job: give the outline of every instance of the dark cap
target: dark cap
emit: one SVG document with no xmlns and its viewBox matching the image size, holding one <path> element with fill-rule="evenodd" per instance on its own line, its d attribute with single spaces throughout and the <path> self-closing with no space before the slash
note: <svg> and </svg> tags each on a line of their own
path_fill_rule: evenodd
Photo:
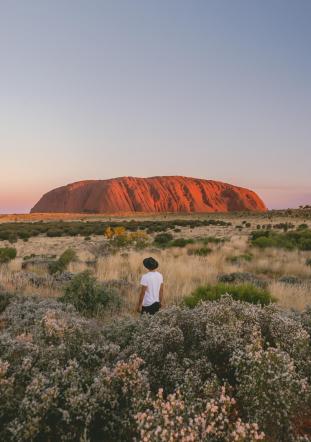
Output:
<svg viewBox="0 0 311 442">
<path fill-rule="evenodd" d="M 159 265 L 157 261 L 154 258 L 150 257 L 149 258 L 145 258 L 143 261 L 143 264 L 149 271 L 157 269 Z"/>
</svg>

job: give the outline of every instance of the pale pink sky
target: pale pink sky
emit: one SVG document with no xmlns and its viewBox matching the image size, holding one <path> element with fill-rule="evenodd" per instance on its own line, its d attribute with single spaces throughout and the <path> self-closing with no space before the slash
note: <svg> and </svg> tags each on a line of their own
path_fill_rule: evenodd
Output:
<svg viewBox="0 0 311 442">
<path fill-rule="evenodd" d="M 256 190 L 270 208 L 296 207 L 302 204 L 311 204 L 310 166 L 311 162 L 311 25 L 311 1 L 195 0 L 105 1 L 63 0 L 43 1 L 6 1 L 1 5 L 0 24 L 0 147 L 1 151 L 0 196 L 0 212 L 28 212 L 43 193 L 65 184 L 84 179 L 103 179 L 121 176 L 183 175 L 227 182 Z"/>
</svg>

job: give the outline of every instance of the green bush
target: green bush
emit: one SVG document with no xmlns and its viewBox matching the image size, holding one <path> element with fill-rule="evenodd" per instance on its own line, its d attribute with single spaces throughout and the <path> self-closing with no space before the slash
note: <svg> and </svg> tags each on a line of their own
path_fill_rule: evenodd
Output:
<svg viewBox="0 0 311 442">
<path fill-rule="evenodd" d="M 201 248 L 193 249 L 189 249 L 188 252 L 189 255 L 192 255 L 204 257 L 209 255 L 213 250 L 211 248 L 205 247 L 199 247 Z"/>
<path fill-rule="evenodd" d="M 76 252 L 72 249 L 68 249 L 63 252 L 63 253 L 59 258 L 59 259 L 50 263 L 49 264 L 49 272 L 50 274 L 54 274 L 58 272 L 64 272 L 67 268 L 70 263 L 76 261 L 77 257 Z"/>
<path fill-rule="evenodd" d="M 230 284 L 220 283 L 213 286 L 212 285 L 200 286 L 189 296 L 185 298 L 184 302 L 187 306 L 192 308 L 197 305 L 201 301 L 215 301 L 220 299 L 223 295 L 227 294 L 231 295 L 234 300 L 244 301 L 256 304 L 266 305 L 274 301 L 274 299 L 271 295 L 268 290 L 257 287 L 251 284 L 242 284 L 238 285 Z"/>
<path fill-rule="evenodd" d="M 278 282 L 280 282 L 284 284 L 293 285 L 303 284 L 302 283 L 303 281 L 299 278 L 295 276 L 289 275 L 284 275 L 278 279 Z"/>
<path fill-rule="evenodd" d="M 154 243 L 159 246 L 163 246 L 168 245 L 169 242 L 173 240 L 173 235 L 170 233 L 160 233 L 162 234 L 157 234 L 154 239 Z"/>
<path fill-rule="evenodd" d="M 0 263 L 6 263 L 16 258 L 17 252 L 15 248 L 6 247 L 4 248 L 0 248 Z"/>
<path fill-rule="evenodd" d="M 60 229 L 51 229 L 46 232 L 46 235 L 49 237 L 59 237 L 63 236 L 64 232 Z"/>
<path fill-rule="evenodd" d="M 190 218 L 187 220 L 165 220 L 159 221 L 143 220 L 117 221 L 113 222 L 109 221 L 55 221 L 43 222 L 41 221 L 29 223 L 25 222 L 11 223 L 0 223 L 0 240 L 8 240 L 14 243 L 18 238 L 26 240 L 31 237 L 41 235 L 45 235 L 50 237 L 73 236 L 80 235 L 82 236 L 103 235 L 105 230 L 109 227 L 122 227 L 131 232 L 139 230 L 144 230 L 148 233 L 161 232 L 165 232 L 169 229 L 178 229 L 188 227 L 193 228 L 205 226 L 221 226 L 226 227 L 232 224 L 221 220 L 194 220 Z"/>
<path fill-rule="evenodd" d="M 233 264 L 238 264 L 243 261 L 249 262 L 252 261 L 253 257 L 253 255 L 249 253 L 244 253 L 246 254 L 243 254 L 235 256 L 230 256 L 226 258 L 226 262 L 227 261 Z"/>
<path fill-rule="evenodd" d="M 219 244 L 225 242 L 225 239 L 223 238 L 216 237 L 212 236 L 208 236 L 206 237 L 202 237 L 198 238 L 198 241 L 203 243 L 204 245 L 213 244 Z"/>
<path fill-rule="evenodd" d="M 274 225 L 273 226 L 274 229 L 279 229 L 285 231 L 283 232 L 287 232 L 289 229 L 293 229 L 295 226 L 294 224 L 290 223 L 285 223 L 281 222 L 283 223 L 278 223 Z"/>
<path fill-rule="evenodd" d="M 267 287 L 267 281 L 260 279 L 255 275 L 251 273 L 247 272 L 234 272 L 230 273 L 225 273 L 219 274 L 217 278 L 220 283 L 244 285 L 242 284 L 250 284 L 259 288 L 264 289 Z"/>
<path fill-rule="evenodd" d="M 189 244 L 192 244 L 194 241 L 192 239 L 178 238 L 169 242 L 168 245 L 171 247 L 178 247 L 182 248 Z"/>
<path fill-rule="evenodd" d="M 297 230 L 303 230 L 308 229 L 309 226 L 307 225 L 309 224 L 303 223 L 299 225 L 298 224 Z"/>
<path fill-rule="evenodd" d="M 15 297 L 14 295 L 4 292 L 0 291 L 0 314 L 3 312 Z"/>
<path fill-rule="evenodd" d="M 92 276 L 89 271 L 84 271 L 84 272 L 77 274 L 69 284 L 65 286 L 63 295 L 60 299 L 62 302 L 71 304 L 81 313 L 87 316 L 95 315 L 99 315 L 103 313 L 107 307 L 118 308 L 121 306 L 121 300 L 115 290 L 106 287 L 97 282 L 96 278 Z"/>
<path fill-rule="evenodd" d="M 311 250 L 311 230 L 305 229 L 303 230 L 299 230 L 286 232 L 282 233 L 278 233 L 270 231 L 256 231 L 252 232 L 251 237 L 251 241 L 252 245 L 262 248 L 271 247 L 281 248 L 289 250 L 297 249 L 306 251 Z"/>
<path fill-rule="evenodd" d="M 66 267 L 72 262 L 76 261 L 77 260 L 77 256 L 76 252 L 72 249 L 69 248 L 63 252 L 59 259 L 60 262 Z"/>
</svg>

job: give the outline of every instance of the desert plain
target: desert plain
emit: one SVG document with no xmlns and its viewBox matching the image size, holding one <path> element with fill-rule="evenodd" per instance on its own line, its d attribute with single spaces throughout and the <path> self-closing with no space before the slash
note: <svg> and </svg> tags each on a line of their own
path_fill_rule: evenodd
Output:
<svg viewBox="0 0 311 442">
<path fill-rule="evenodd" d="M 159 261 L 165 282 L 165 305 L 179 304 L 183 299 L 199 286 L 206 284 L 216 284 L 220 280 L 226 281 L 226 275 L 237 274 L 237 283 L 252 282 L 252 277 L 261 280 L 275 298 L 277 304 L 284 308 L 302 310 L 311 303 L 311 250 L 294 247 L 273 246 L 259 247 L 251 241 L 252 232 L 268 232 L 285 234 L 301 229 L 311 227 L 311 209 L 272 211 L 264 213 L 185 214 L 99 214 L 47 214 L 4 215 L 0 216 L 0 231 L 6 223 L 12 223 L 61 222 L 60 226 L 67 224 L 103 222 L 106 224 L 97 235 L 70 235 L 60 232 L 59 236 L 48 236 L 44 234 L 30 237 L 26 240 L 18 239 L 12 244 L 7 240 L 1 241 L 1 247 L 15 247 L 17 252 L 16 258 L 0 266 L 0 286 L 8 291 L 21 294 L 58 297 L 62 291 L 62 285 L 55 285 L 49 275 L 48 268 L 43 261 L 56 260 L 69 248 L 76 253 L 76 258 L 67 265 L 66 272 L 72 275 L 88 270 L 95 276 L 98 281 L 122 287 L 122 308 L 118 314 L 133 314 L 138 295 L 140 276 L 144 272 L 142 261 L 144 257 L 152 255 Z M 116 241 L 104 233 L 108 223 L 122 226 L 131 221 L 136 221 L 135 231 L 143 232 L 143 239 L 138 245 L 135 241 Z M 169 233 L 173 242 L 165 244 L 157 242 L 156 236 L 162 233 Z M 192 222 L 197 220 L 202 222 L 211 220 L 223 221 L 224 225 L 207 225 L 193 226 Z M 156 225 L 155 231 L 146 228 L 139 223 L 151 222 Z M 128 235 L 126 226 L 119 236 Z M 186 226 L 177 226 L 179 219 Z M 174 244 L 174 240 L 183 240 L 178 243 Z M 40 276 L 37 281 L 34 275 Z"/>
</svg>

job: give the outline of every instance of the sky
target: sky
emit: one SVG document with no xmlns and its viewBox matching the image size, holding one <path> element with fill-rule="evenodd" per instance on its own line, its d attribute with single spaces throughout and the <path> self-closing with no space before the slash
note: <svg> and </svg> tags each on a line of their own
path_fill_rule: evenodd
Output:
<svg viewBox="0 0 311 442">
<path fill-rule="evenodd" d="M 182 175 L 222 181 L 253 189 L 263 198 L 269 208 L 288 208 L 311 203 L 311 25 L 311 0 L 26 0 L 0 0 L 0 213 L 27 213 L 42 194 L 56 187 L 84 179 L 104 179 L 122 176 Z"/>
</svg>

